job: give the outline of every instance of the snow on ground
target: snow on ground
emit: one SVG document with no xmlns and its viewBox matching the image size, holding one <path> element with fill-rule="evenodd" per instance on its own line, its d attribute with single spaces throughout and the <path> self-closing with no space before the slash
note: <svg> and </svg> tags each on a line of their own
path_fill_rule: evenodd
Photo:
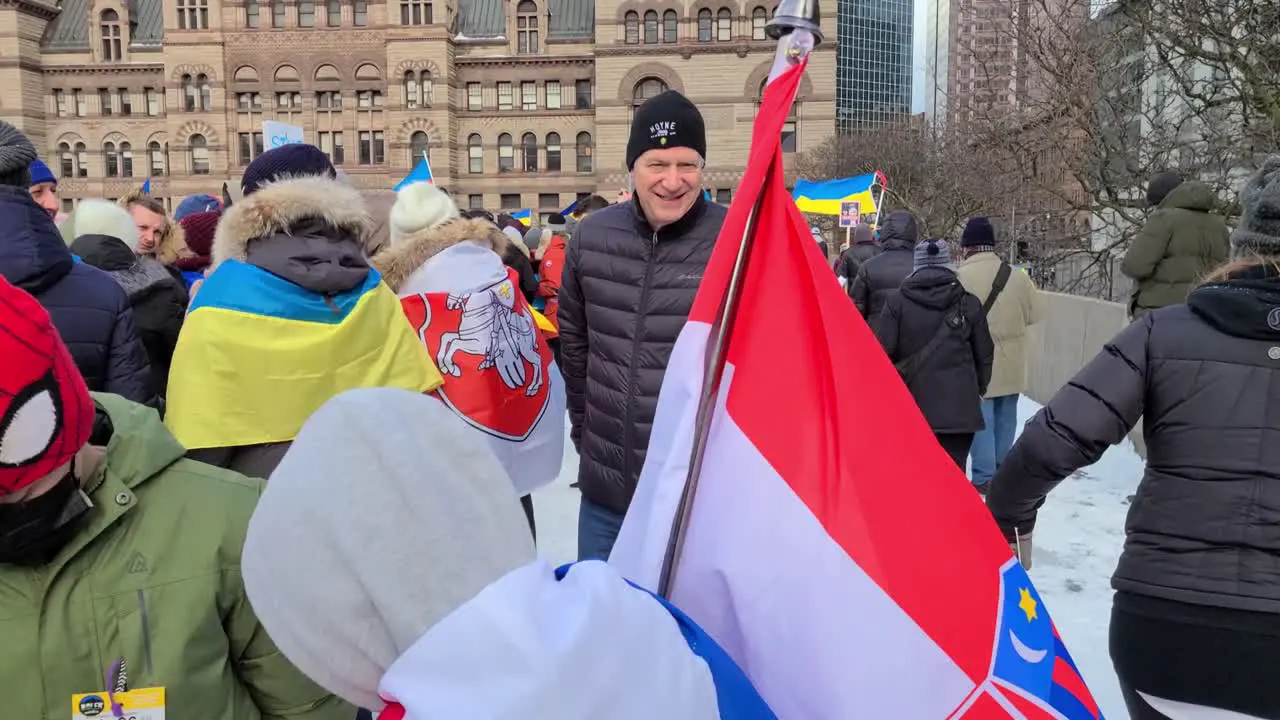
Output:
<svg viewBox="0 0 1280 720">
<path fill-rule="evenodd" d="M 1034 537 L 1034 563 L 1031 575 L 1063 637 L 1108 720 L 1128 719 L 1108 654 L 1107 642 L 1112 593 L 1109 582 L 1123 543 L 1123 527 L 1128 505 L 1143 471 L 1143 462 L 1127 441 L 1124 445 L 1111 448 L 1096 465 L 1083 469 L 1060 485 L 1050 496 L 1040 513 Z M 558 480 L 534 495 L 540 554 L 555 564 L 576 560 L 576 534 L 579 493 L 569 485 L 577 479 L 578 457 L 566 436 L 565 462 Z M 1026 422 L 1040 407 L 1024 397 L 1019 407 L 1019 421 Z"/>
</svg>

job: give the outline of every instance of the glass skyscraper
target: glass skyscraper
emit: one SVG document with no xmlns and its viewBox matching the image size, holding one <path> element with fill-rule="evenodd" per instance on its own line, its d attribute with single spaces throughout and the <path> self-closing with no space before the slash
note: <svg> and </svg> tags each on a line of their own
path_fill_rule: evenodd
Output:
<svg viewBox="0 0 1280 720">
<path fill-rule="evenodd" d="M 912 94 L 913 0 L 837 0 L 836 128 L 838 132 L 848 132 L 892 122 L 910 115 Z"/>
</svg>

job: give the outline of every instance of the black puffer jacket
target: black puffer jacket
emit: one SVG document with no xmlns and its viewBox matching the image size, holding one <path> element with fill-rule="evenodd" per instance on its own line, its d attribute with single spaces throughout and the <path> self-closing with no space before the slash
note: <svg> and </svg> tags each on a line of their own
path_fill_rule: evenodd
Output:
<svg viewBox="0 0 1280 720">
<path fill-rule="evenodd" d="M 727 210 L 700 197 L 683 219 L 654 233 L 634 201 L 601 209 L 582 220 L 569 244 L 560 293 L 559 320 L 562 358 L 574 441 L 581 454 L 579 482 L 583 494 L 592 501 L 621 514 L 627 509 L 643 464 L 664 372 L 677 336 L 684 325 Z"/>
<path fill-rule="evenodd" d="M 26 189 L 0 187 L 0 272 L 9 282 L 33 295 L 46 309 L 90 390 L 116 394 L 139 403 L 154 403 L 146 353 L 138 338 L 128 300 L 123 290 L 104 272 L 74 260 L 52 219 L 34 202 Z"/>
<path fill-rule="evenodd" d="M 851 297 L 855 279 L 864 264 L 881 253 L 882 248 L 875 243 L 873 231 L 867 226 L 863 225 L 855 228 L 854 233 L 853 244 L 841 253 L 836 266 L 837 277 L 843 281 L 844 286 Z"/>
<path fill-rule="evenodd" d="M 1186 303 L 1152 311 L 1123 330 L 1032 419 L 996 474 L 987 501 L 1005 535 L 1030 532 L 1048 491 L 1076 470 L 1096 462 L 1110 445 L 1121 442 L 1142 415 L 1148 454 L 1146 470 L 1127 517 L 1125 546 L 1112 582 L 1117 590 L 1193 604 L 1280 614 L 1280 396 L 1280 278 L 1240 280 L 1193 290 Z"/>
<path fill-rule="evenodd" d="M 890 295 L 872 328 L 892 361 L 899 364 L 925 348 L 939 331 L 944 332 L 943 340 L 929 353 L 910 363 L 916 369 L 904 380 L 934 433 L 971 433 L 982 429 L 981 400 L 990 379 L 994 353 L 994 346 L 980 302 L 963 288 L 954 272 L 946 268 L 930 267 L 911 274 L 902 282 L 901 290 Z"/>
<path fill-rule="evenodd" d="M 902 282 L 912 271 L 914 249 L 918 241 L 918 231 L 916 221 L 910 213 L 903 211 L 894 211 L 885 221 L 879 232 L 881 252 L 861 265 L 848 291 L 859 311 L 869 324 L 873 323 L 889 295 L 897 291 Z"/>
<path fill-rule="evenodd" d="M 164 396 L 173 354 L 185 315 L 188 297 L 185 288 L 158 260 L 148 256 L 137 256 L 122 239 L 104 235 L 83 235 L 72 243 L 71 250 L 86 263 L 109 273 L 125 292 L 129 299 L 137 331 L 148 356 L 151 370 L 152 391 L 158 397 Z"/>
</svg>

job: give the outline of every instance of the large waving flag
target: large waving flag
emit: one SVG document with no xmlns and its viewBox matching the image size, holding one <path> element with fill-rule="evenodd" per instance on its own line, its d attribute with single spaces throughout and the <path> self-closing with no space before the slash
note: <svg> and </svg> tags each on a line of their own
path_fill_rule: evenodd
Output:
<svg viewBox="0 0 1280 720">
<path fill-rule="evenodd" d="M 755 125 L 749 163 L 665 375 L 646 465 L 610 562 L 639 584 L 656 589 L 690 461 L 709 346 L 753 204 L 761 199 L 736 315 L 741 320 L 728 331 L 723 378 L 712 410 L 700 473 L 671 590 L 672 600 L 737 659 L 778 717 L 815 719 L 884 718 L 926 720 L 998 718 L 1096 720 L 1101 716 L 1028 577 L 1013 557 L 976 493 L 940 447 L 884 352 L 812 248 L 811 234 L 785 188 L 779 135 L 803 71 L 800 64 L 769 83 Z"/>
<path fill-rule="evenodd" d="M 429 183 L 434 183 L 434 179 L 429 160 L 425 152 L 414 168 L 395 186 L 394 190 L 398 192 L 399 190 L 408 185 L 422 182 Z"/>
</svg>

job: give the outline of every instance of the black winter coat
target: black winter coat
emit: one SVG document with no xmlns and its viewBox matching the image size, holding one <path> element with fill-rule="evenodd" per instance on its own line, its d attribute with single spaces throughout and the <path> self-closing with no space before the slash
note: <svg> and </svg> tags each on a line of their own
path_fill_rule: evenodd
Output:
<svg viewBox="0 0 1280 720">
<path fill-rule="evenodd" d="M 881 252 L 861 265 L 849 289 L 849 293 L 860 313 L 872 325 L 888 297 L 897 291 L 905 278 L 911 273 L 914 265 L 914 249 L 918 241 L 918 230 L 914 218 L 907 212 L 897 211 L 890 214 L 879 231 Z"/>
<path fill-rule="evenodd" d="M 507 245 L 503 253 L 502 258 L 504 265 L 516 271 L 520 289 L 528 302 L 532 303 L 537 298 L 538 280 L 529 257 L 514 245 L 514 241 Z"/>
<path fill-rule="evenodd" d="M 560 293 L 559 315 L 562 366 L 572 427 L 571 436 L 580 453 L 579 485 L 586 498 L 615 512 L 625 512 L 634 493 L 648 445 L 663 376 L 675 342 L 684 325 L 727 210 L 700 197 L 683 219 L 656 232 L 646 222 L 635 201 L 602 209 L 583 219 L 569 244 Z"/>
<path fill-rule="evenodd" d="M 882 248 L 871 241 L 856 243 L 842 252 L 837 262 L 836 269 L 837 277 L 843 279 L 846 290 L 852 297 L 854 283 L 863 265 L 868 261 L 881 253 Z"/>
<path fill-rule="evenodd" d="M 935 433 L 973 433 L 984 428 L 980 402 L 990 380 L 994 354 L 994 347 L 980 301 L 963 288 L 953 270 L 935 267 L 922 269 L 904 280 L 900 290 L 888 298 L 872 329 L 892 361 L 898 364 L 925 348 L 940 329 L 946 327 L 944 339 L 915 365 L 916 370 L 905 380 L 920 410 Z"/>
<path fill-rule="evenodd" d="M 9 282 L 33 295 L 46 309 L 91 391 L 112 393 L 140 403 L 154 403 L 147 357 L 136 331 L 127 295 L 109 275 L 89 265 L 75 261 L 50 216 L 33 201 L 26 189 L 0 187 L 0 272 Z"/>
<path fill-rule="evenodd" d="M 1263 281 L 1237 280 L 1193 290 L 1186 303 L 1152 311 L 1121 332 L 1029 422 L 994 478 L 987 500 L 992 513 L 1006 535 L 1031 532 L 1048 491 L 1076 470 L 1095 463 L 1109 446 L 1122 441 L 1142 416 L 1148 455 L 1146 469 L 1127 516 L 1125 546 L 1112 582 L 1117 590 L 1186 603 L 1280 614 L 1280 328 L 1280 278 Z"/>
<path fill-rule="evenodd" d="M 158 397 L 164 397 L 173 355 L 185 316 L 188 298 L 184 284 L 156 259 L 148 256 L 138 256 L 120 239 L 104 235 L 87 235 L 77 238 L 70 249 L 86 263 L 109 273 L 127 294 L 132 308 L 136 329 L 149 358 L 153 393 Z"/>
</svg>

